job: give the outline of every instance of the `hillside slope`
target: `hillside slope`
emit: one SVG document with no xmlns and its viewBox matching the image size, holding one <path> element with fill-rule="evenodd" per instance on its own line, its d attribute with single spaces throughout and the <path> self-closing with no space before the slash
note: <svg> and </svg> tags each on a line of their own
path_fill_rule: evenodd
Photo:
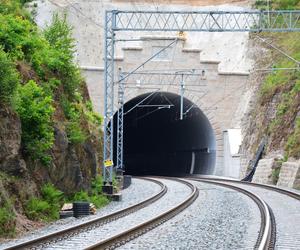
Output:
<svg viewBox="0 0 300 250">
<path fill-rule="evenodd" d="M 38 29 L 30 14 L 24 7 L 27 1 L 11 0 L 6 0 L 0 2 L 0 236 L 13 236 L 39 224 L 31 221 L 50 221 L 58 218 L 58 211 L 61 204 L 66 199 L 70 200 L 74 198 L 89 199 L 87 191 L 91 191 L 91 185 L 96 176 L 101 160 L 101 132 L 100 128 L 102 119 L 93 111 L 85 83 L 77 66 L 73 63 L 74 41 L 71 37 L 73 31 L 66 22 L 65 18 L 53 17 L 52 24 L 43 31 Z M 96 191 L 92 189 L 94 202 L 99 205 L 108 201 L 104 200 L 99 201 Z"/>
<path fill-rule="evenodd" d="M 253 98 L 252 103 L 252 108 L 244 122 L 244 139 L 241 151 L 249 160 L 253 158 L 256 151 L 263 138 L 266 138 L 267 144 L 264 153 L 264 158 L 274 158 L 280 163 L 288 161 L 297 161 L 300 157 L 300 67 L 300 42 L 300 33 L 266 33 L 253 36 L 256 42 L 264 47 L 264 53 L 257 60 L 257 71 L 254 78 L 259 80 L 256 89 L 256 94 Z M 274 1 L 272 7 L 275 9 L 300 9 L 300 1 L 297 0 L 293 1 Z M 279 169 L 273 172 L 276 176 L 274 183 L 275 185 L 280 173 Z M 266 7 L 257 0 L 258 7 Z M 287 53 L 291 58 L 283 54 Z"/>
</svg>

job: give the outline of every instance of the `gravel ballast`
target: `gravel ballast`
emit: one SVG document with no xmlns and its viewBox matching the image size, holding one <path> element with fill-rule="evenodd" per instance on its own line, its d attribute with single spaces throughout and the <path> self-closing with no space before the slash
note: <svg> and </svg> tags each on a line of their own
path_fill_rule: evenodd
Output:
<svg viewBox="0 0 300 250">
<path fill-rule="evenodd" d="M 74 237 L 69 238 L 65 240 L 57 242 L 56 244 L 52 244 L 48 247 L 43 249 L 83 249 L 96 243 L 107 238 L 122 232 L 126 230 L 142 223 L 172 208 L 181 202 L 190 195 L 191 189 L 186 185 L 177 181 L 160 179 L 168 188 L 167 193 L 161 198 L 157 201 L 146 207 L 135 212 L 110 223 L 104 225 L 98 228 L 85 232 L 79 234 Z"/>
<path fill-rule="evenodd" d="M 68 218 L 59 220 L 51 223 L 37 230 L 32 231 L 23 236 L 18 239 L 14 239 L 4 242 L 0 244 L 0 249 L 4 249 L 15 244 L 27 241 L 34 238 L 38 237 L 72 226 L 77 225 L 85 221 L 91 220 L 111 213 L 116 211 L 130 206 L 140 202 L 154 195 L 160 191 L 161 187 L 157 184 L 150 181 L 134 178 L 132 178 L 132 183 L 130 187 L 122 191 L 122 200 L 118 202 L 114 201 L 111 202 L 106 206 L 98 210 L 96 215 L 92 215 L 77 219 L 73 217 Z"/>
<path fill-rule="evenodd" d="M 230 189 L 208 184 L 196 182 L 192 182 L 199 188 L 200 192 L 198 199 L 192 205 L 175 217 L 144 235 L 129 242 L 118 249 L 123 249 L 183 249 L 253 249 L 257 239 L 260 226 L 260 213 L 258 207 L 249 197 Z"/>
<path fill-rule="evenodd" d="M 271 208 L 274 214 L 276 222 L 276 240 L 275 249 L 286 250 L 300 250 L 300 201 L 286 195 L 267 189 L 259 187 L 240 184 L 233 184 L 239 187 L 244 188 L 256 194 L 262 198 Z"/>
</svg>

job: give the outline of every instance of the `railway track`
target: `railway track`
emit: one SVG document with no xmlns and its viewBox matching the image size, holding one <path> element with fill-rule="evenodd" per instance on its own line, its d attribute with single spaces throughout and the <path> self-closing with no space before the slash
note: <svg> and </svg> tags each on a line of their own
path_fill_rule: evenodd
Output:
<svg viewBox="0 0 300 250">
<path fill-rule="evenodd" d="M 274 249 L 275 246 L 276 232 L 275 217 L 274 219 L 273 213 L 267 203 L 257 195 L 245 189 L 226 183 L 219 182 L 214 180 L 207 179 L 193 178 L 188 178 L 188 179 L 200 182 L 216 185 L 222 186 L 226 188 L 232 189 L 236 191 L 244 194 L 251 198 L 257 205 L 260 211 L 261 219 L 261 223 L 259 233 L 256 244 L 255 243 L 254 249 L 262 250 L 267 249 Z"/>
<path fill-rule="evenodd" d="M 155 182 L 161 186 L 160 192 L 142 202 L 111 214 L 83 223 L 79 225 L 75 226 L 28 241 L 6 248 L 5 249 L 49 249 L 60 248 L 56 245 L 64 240 L 73 239 L 76 241 L 80 241 L 80 237 L 76 238 L 81 235 L 87 232 L 93 231 L 108 223 L 115 221 L 128 215 L 136 213 L 139 210 L 148 206 L 154 203 L 164 196 L 168 192 L 168 188 L 163 182 L 163 180 L 157 180 L 150 178 L 143 178 Z M 173 217 L 191 204 L 198 196 L 198 190 L 195 186 L 188 182 L 180 179 L 172 179 L 172 181 L 180 182 L 189 188 L 190 192 L 185 199 L 165 212 L 161 213 L 146 221 L 137 225 L 112 236 L 99 241 L 95 244 L 91 244 L 87 247 L 81 247 L 85 249 L 111 249 L 119 246 L 143 234 Z M 66 248 L 71 248 L 70 246 L 66 246 Z"/>
<path fill-rule="evenodd" d="M 258 237 L 254 236 L 253 245 L 256 239 L 255 249 L 263 250 L 266 249 L 276 249 L 276 243 L 277 232 L 276 223 L 278 213 L 276 209 L 274 214 L 272 210 L 274 204 L 270 205 L 264 198 L 257 194 L 256 190 L 249 190 L 249 187 L 261 188 L 265 190 L 272 190 L 282 195 L 293 199 L 298 202 L 300 199 L 300 195 L 291 191 L 267 185 L 253 183 L 249 183 L 232 180 L 215 178 L 191 177 L 182 178 L 152 177 L 142 178 L 154 182 L 161 186 L 161 191 L 142 202 L 110 214 L 81 224 L 77 226 L 72 227 L 10 247 L 4 249 L 62 249 L 66 248 L 81 249 L 113 249 L 119 247 L 136 238 L 144 234 L 158 226 L 175 216 L 193 203 L 197 199 L 199 192 L 196 186 L 190 181 L 195 181 L 224 187 L 244 194 L 251 198 L 259 208 L 260 218 L 260 223 Z M 118 223 L 121 218 L 139 213 L 142 208 L 148 209 L 159 200 L 168 192 L 168 185 L 165 184 L 167 180 L 172 182 L 176 181 L 186 186 L 186 190 L 190 190 L 181 201 L 164 211 L 163 209 L 156 214 L 139 223 L 138 222 L 133 225 L 128 225 L 126 229 L 121 230 L 117 233 L 110 234 L 98 238 L 96 233 L 94 236 L 94 241 L 81 247 L 80 242 L 85 236 L 88 239 L 92 235 L 83 233 L 97 230 L 104 225 L 114 222 Z M 72 247 L 72 240 L 77 241 L 77 247 Z M 70 245 L 63 245 L 65 240 L 70 241 Z M 279 246 L 288 246 L 283 243 Z M 284 249 L 293 249 L 291 248 L 281 248 Z M 134 216 L 130 218 L 136 219 Z M 137 221 L 139 220 L 137 215 Z M 79 236 L 81 233 L 81 239 Z"/>
<path fill-rule="evenodd" d="M 111 222 L 135 212 L 152 203 L 156 201 L 165 195 L 168 189 L 166 185 L 160 181 L 154 179 L 148 178 L 139 178 L 142 179 L 147 180 L 155 183 L 161 187 L 160 191 L 154 195 L 145 200 L 141 202 L 128 207 L 98 218 L 88 221 L 78 225 L 74 226 L 52 233 L 21 243 L 5 248 L 5 250 L 16 249 L 35 249 L 42 248 L 53 243 L 56 243 L 67 238 L 75 236 L 75 235 L 85 231 L 92 230 L 95 228 Z"/>
<path fill-rule="evenodd" d="M 233 189 L 242 189 L 260 197 L 260 199 L 264 201 L 267 206 L 269 211 L 270 227 L 268 240 L 269 242 L 265 249 L 299 249 L 299 245 L 300 241 L 299 237 L 300 235 L 299 231 L 300 213 L 299 209 L 300 207 L 300 193 L 297 193 L 290 190 L 279 188 L 278 187 L 264 184 L 246 182 L 228 179 L 207 177 L 188 177 L 188 179 L 199 181 L 207 183 L 212 183 L 223 186 L 227 186 Z M 289 226 L 288 220 L 293 223 Z"/>
</svg>

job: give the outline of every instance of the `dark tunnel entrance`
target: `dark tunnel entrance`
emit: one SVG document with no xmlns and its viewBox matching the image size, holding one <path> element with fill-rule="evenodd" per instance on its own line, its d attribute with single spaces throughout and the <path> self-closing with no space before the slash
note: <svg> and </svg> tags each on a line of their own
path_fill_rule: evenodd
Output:
<svg viewBox="0 0 300 250">
<path fill-rule="evenodd" d="M 156 92 L 141 95 L 134 98 L 127 102 L 124 107 L 124 166 L 125 174 L 136 175 L 165 175 L 172 176 L 188 174 L 213 174 L 216 157 L 216 144 L 214 132 L 208 119 L 198 107 L 188 99 L 184 98 L 184 115 L 183 120 L 180 120 L 180 96 L 169 92 Z M 116 145 L 116 130 L 117 126 L 115 114 L 114 121 L 114 145 Z M 116 146 L 114 150 L 116 156 Z"/>
</svg>

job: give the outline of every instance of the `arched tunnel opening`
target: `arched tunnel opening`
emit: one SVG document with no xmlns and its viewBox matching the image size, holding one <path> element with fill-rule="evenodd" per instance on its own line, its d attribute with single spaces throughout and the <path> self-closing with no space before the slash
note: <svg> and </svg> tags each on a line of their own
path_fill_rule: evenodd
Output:
<svg viewBox="0 0 300 250">
<path fill-rule="evenodd" d="M 180 96 L 173 93 L 165 92 L 153 92 L 151 93 L 143 94 L 132 99 L 124 105 L 124 142 L 123 146 L 124 150 L 123 167 L 125 174 L 136 175 L 153 175 L 180 176 L 188 174 L 213 174 L 216 158 L 216 142 L 213 129 L 208 119 L 200 109 L 196 105 L 186 98 L 183 99 L 183 120 L 180 119 Z M 116 154 L 117 114 L 114 115 L 114 156 Z"/>
</svg>

